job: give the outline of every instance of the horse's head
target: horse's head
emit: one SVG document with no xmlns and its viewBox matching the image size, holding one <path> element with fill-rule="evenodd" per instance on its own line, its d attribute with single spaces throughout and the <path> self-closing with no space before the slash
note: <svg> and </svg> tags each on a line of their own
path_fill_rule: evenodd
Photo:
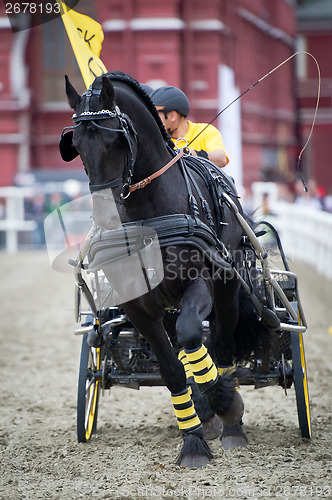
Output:
<svg viewBox="0 0 332 500">
<path fill-rule="evenodd" d="M 90 188 L 92 192 L 108 188 L 115 188 L 119 186 L 125 190 L 130 183 L 137 154 L 137 132 L 130 118 L 125 114 L 121 112 L 115 101 L 114 87 L 108 77 L 103 76 L 96 79 L 91 87 L 81 96 L 77 92 L 66 76 L 66 91 L 69 104 L 74 111 L 73 119 L 74 123 L 73 130 L 62 134 L 60 145 L 61 156 L 66 161 L 72 161 L 79 153 L 90 181 Z"/>
<path fill-rule="evenodd" d="M 144 192 L 136 190 L 135 195 L 128 197 L 131 191 L 130 187 L 149 177 L 170 161 L 172 155 L 169 149 L 170 139 L 151 100 L 136 80 L 121 72 L 113 72 L 96 78 L 91 86 L 81 97 L 66 77 L 66 91 L 69 104 L 74 111 L 72 127 L 65 127 L 60 142 L 60 152 L 63 159 L 69 162 L 79 154 L 90 181 L 90 189 L 93 194 L 93 216 L 98 225 L 109 227 L 100 220 L 99 215 L 109 211 L 109 204 L 104 208 L 96 209 L 103 197 L 113 198 L 121 212 L 121 219 L 132 220 L 137 217 L 144 218 L 152 205 L 159 203 L 165 196 L 165 190 L 158 176 L 160 192 L 155 189 L 158 181 L 154 184 L 154 190 L 147 188 Z M 168 182 L 165 175 L 163 182 Z M 170 204 L 166 199 L 165 204 Z"/>
</svg>

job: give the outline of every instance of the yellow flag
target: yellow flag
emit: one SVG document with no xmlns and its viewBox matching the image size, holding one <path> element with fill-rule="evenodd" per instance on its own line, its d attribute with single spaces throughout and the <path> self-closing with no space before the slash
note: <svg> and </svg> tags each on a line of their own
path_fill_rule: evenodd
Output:
<svg viewBox="0 0 332 500">
<path fill-rule="evenodd" d="M 73 10 L 68 8 L 64 3 L 57 0 L 61 8 L 61 16 L 70 41 L 86 87 L 90 86 L 96 77 L 106 73 L 107 69 L 99 58 L 100 53 L 104 36 L 101 26 L 99 23 L 87 16 L 78 13 Z"/>
</svg>

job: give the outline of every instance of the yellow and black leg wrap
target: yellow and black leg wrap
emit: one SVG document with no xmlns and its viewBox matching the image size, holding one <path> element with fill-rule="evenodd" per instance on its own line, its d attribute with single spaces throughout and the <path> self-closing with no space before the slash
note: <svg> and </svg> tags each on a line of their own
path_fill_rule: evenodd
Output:
<svg viewBox="0 0 332 500">
<path fill-rule="evenodd" d="M 185 350 L 186 358 L 190 364 L 190 368 L 193 374 L 195 381 L 199 388 L 201 392 L 204 392 L 214 385 L 218 379 L 218 372 L 216 367 L 214 363 L 205 346 L 201 345 L 200 347 L 194 350 Z"/>
<path fill-rule="evenodd" d="M 188 360 L 185 352 L 182 348 L 178 355 L 178 358 L 182 363 L 183 364 L 187 380 L 191 378 L 193 379 L 194 377 L 194 375 L 191 369 L 190 364 Z"/>
<path fill-rule="evenodd" d="M 200 419 L 196 413 L 195 408 L 193 402 L 191 398 L 191 389 L 187 388 L 186 390 L 178 394 L 171 394 L 171 398 L 173 405 L 174 412 L 178 422 L 179 429 L 184 432 L 191 432 L 193 431 L 199 433 L 202 429 L 202 425 Z"/>
</svg>

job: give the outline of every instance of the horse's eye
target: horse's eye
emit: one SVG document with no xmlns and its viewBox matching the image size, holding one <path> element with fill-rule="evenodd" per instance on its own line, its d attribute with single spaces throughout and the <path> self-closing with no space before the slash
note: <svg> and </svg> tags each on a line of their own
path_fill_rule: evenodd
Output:
<svg viewBox="0 0 332 500">
<path fill-rule="evenodd" d="M 114 150 L 114 149 L 118 148 L 121 142 L 121 137 L 118 136 L 120 135 L 110 134 L 104 138 L 104 143 L 106 148 Z"/>
</svg>

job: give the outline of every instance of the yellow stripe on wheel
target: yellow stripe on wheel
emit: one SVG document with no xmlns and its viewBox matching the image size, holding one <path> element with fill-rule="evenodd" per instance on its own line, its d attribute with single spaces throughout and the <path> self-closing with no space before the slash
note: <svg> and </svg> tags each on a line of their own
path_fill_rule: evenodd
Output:
<svg viewBox="0 0 332 500">
<path fill-rule="evenodd" d="M 89 392 L 87 396 L 89 403 L 87 410 L 86 421 L 86 432 L 85 434 L 87 442 L 91 436 L 95 418 L 95 414 L 97 406 L 98 389 L 99 381 L 97 381 L 90 386 Z M 100 352 L 100 348 L 96 348 L 96 362 L 95 364 L 97 369 L 100 369 L 101 359 Z"/>
<path fill-rule="evenodd" d="M 306 363 L 304 350 L 303 335 L 302 333 L 299 333 L 299 340 L 301 359 L 301 364 L 303 372 L 303 379 L 304 395 L 306 408 L 307 418 L 308 427 L 310 438 L 311 436 L 311 424 L 310 409 L 309 398 L 308 383 L 307 378 Z"/>
</svg>

